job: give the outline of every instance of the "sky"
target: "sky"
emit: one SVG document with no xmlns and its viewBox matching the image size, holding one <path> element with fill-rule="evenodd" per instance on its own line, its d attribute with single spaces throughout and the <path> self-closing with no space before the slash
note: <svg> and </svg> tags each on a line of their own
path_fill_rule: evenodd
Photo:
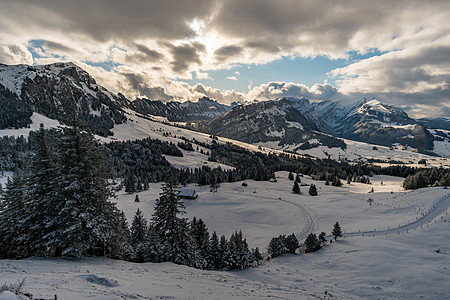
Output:
<svg viewBox="0 0 450 300">
<path fill-rule="evenodd" d="M 115 92 L 121 92 L 131 100 L 140 97 L 156 100 L 194 101 L 205 95 L 223 103 L 278 99 L 285 96 L 304 97 L 312 100 L 355 101 L 373 97 L 383 102 L 401 107 L 413 117 L 450 116 L 450 1 L 378 0 L 338 0 L 334 1 L 314 0 L 127 0 L 79 0 L 75 1 L 61 0 L 1 0 L 0 5 L 0 62 L 6 64 L 31 64 L 38 65 L 64 61 L 72 61 L 90 73 L 98 83 Z"/>
</svg>

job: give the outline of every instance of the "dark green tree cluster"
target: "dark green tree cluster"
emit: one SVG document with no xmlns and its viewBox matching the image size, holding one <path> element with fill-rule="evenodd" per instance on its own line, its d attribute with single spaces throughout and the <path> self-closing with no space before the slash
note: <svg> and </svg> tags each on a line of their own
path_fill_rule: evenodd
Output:
<svg viewBox="0 0 450 300">
<path fill-rule="evenodd" d="M 262 259 L 258 249 L 249 250 L 248 244 L 241 231 L 233 233 L 228 241 L 224 235 L 219 238 L 215 232 L 211 235 L 202 219 L 193 218 L 191 222 L 181 216 L 184 214 L 184 206 L 178 196 L 178 188 L 173 174 L 167 178 L 161 194 L 157 200 L 154 213 L 149 224 L 145 219 L 141 211 L 137 211 L 131 227 L 131 260 L 137 262 L 171 262 L 203 269 L 215 270 L 224 268 L 231 269 L 244 269 L 252 266 Z"/>
<path fill-rule="evenodd" d="M 311 184 L 308 192 L 310 196 L 317 196 L 318 194 L 317 188 L 316 188 L 315 184 Z"/>
<path fill-rule="evenodd" d="M 441 168 L 430 168 L 426 169 L 422 169 L 416 173 L 408 175 L 403 183 L 403 187 L 408 190 L 411 189 L 417 189 L 426 187 L 431 186 L 450 186 L 450 170 Z"/>
<path fill-rule="evenodd" d="M 112 195 L 108 181 L 110 175 L 102 148 L 98 146 L 91 133 L 80 130 L 77 125 L 64 128 L 52 135 L 42 127 L 32 140 L 33 153 L 24 172 L 18 172 L 8 184 L 6 192 L 1 202 L 0 224 L 1 252 L 4 257 L 18 258 L 34 255 L 43 256 L 80 255 L 100 255 L 112 257 L 122 257 L 124 252 L 122 240 L 127 229 L 118 225 L 125 216 L 107 199 Z"/>
<path fill-rule="evenodd" d="M 30 118 L 33 112 L 30 104 L 18 98 L 16 94 L 10 91 L 1 84 L 0 85 L 0 129 L 12 128 L 16 129 L 26 127 L 32 123 Z"/>
<path fill-rule="evenodd" d="M 177 146 L 180 148 L 187 151 L 194 151 L 194 149 L 192 145 L 192 143 L 187 140 L 183 141 L 185 142 L 179 142 L 178 141 Z"/>
<path fill-rule="evenodd" d="M 299 246 L 299 242 L 294 233 L 291 233 L 293 234 L 287 236 L 285 235 L 281 235 L 277 237 L 272 238 L 267 249 L 270 256 L 272 258 L 279 256 L 284 253 L 295 253 Z"/>
<path fill-rule="evenodd" d="M 314 233 L 310 233 L 306 239 L 304 243 L 305 245 L 305 252 L 308 253 L 313 252 L 318 250 L 323 247 L 322 246 L 326 244 L 327 241 L 325 232 L 320 232 L 319 237 Z"/>
<path fill-rule="evenodd" d="M 110 159 L 112 162 L 117 177 L 123 178 L 123 182 L 126 192 L 132 193 L 147 189 L 149 184 L 153 182 L 161 182 L 167 175 L 170 169 L 170 163 L 162 155 L 168 155 L 182 157 L 182 153 L 175 144 L 155 139 L 146 138 L 141 140 L 117 142 L 112 142 L 105 145 L 108 150 Z"/>
<path fill-rule="evenodd" d="M 24 162 L 26 158 L 30 153 L 31 145 L 27 139 L 22 136 L 18 137 L 10 136 L 4 136 L 0 138 L 0 172 L 9 171 L 13 171 L 17 169 L 24 169 Z"/>
</svg>

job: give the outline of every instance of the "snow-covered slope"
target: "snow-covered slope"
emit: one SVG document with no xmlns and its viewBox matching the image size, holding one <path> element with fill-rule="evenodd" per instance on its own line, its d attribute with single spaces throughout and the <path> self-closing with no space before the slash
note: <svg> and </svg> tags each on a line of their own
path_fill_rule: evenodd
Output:
<svg viewBox="0 0 450 300">
<path fill-rule="evenodd" d="M 61 299 L 292 299 L 446 299 L 448 295 L 448 280 L 450 273 L 448 226 L 450 219 L 448 214 L 449 192 L 441 188 L 430 188 L 406 193 L 401 187 L 401 179 L 387 176 L 373 176 L 371 185 L 355 183 L 339 188 L 325 185 L 321 182 L 316 182 L 319 193 L 317 197 L 294 195 L 290 191 L 293 182 L 287 179 L 287 172 L 277 172 L 278 183 L 248 181 L 248 191 L 242 191 L 243 187 L 238 183 L 223 184 L 216 193 L 199 190 L 199 198 L 187 205 L 188 217 L 201 216 L 209 229 L 229 235 L 231 230 L 242 228 L 251 246 L 262 245 L 268 242 L 273 235 L 293 232 L 300 236 L 310 230 L 318 233 L 322 230 L 329 234 L 334 223 L 338 220 L 344 232 L 360 232 L 356 236 L 340 239 L 316 252 L 307 254 L 284 255 L 264 262 L 258 267 L 235 272 L 198 270 L 169 263 L 154 264 L 148 263 L 139 264 L 98 258 L 86 258 L 76 261 L 42 258 L 33 258 L 22 260 L 0 260 L 0 283 L 14 284 L 25 278 L 23 291 L 32 294 L 34 298 L 54 299 L 54 295 Z M 119 194 L 117 201 L 119 208 L 124 209 L 129 219 L 138 208 L 143 211 L 146 218 L 150 218 L 154 200 L 160 191 L 160 185 L 155 184 L 147 191 L 139 193 L 141 202 L 136 203 L 131 195 Z M 382 231 L 413 223 L 436 209 L 439 213 L 430 220 L 417 224 L 414 228 L 386 234 Z M 10 293 L 0 293 L 0 299 L 15 296 Z M 308 177 L 302 177 L 303 182 L 308 184 L 314 182 Z M 375 193 L 366 193 L 372 186 Z M 372 205 L 367 202 L 369 198 L 373 199 Z M 314 221 L 312 227 L 308 215 Z"/>
<path fill-rule="evenodd" d="M 277 142 L 277 145 L 295 145 L 302 149 L 306 149 L 314 147 L 318 145 L 326 145 L 330 147 L 345 147 L 345 144 L 340 140 L 332 136 L 321 133 L 315 123 L 308 119 L 293 106 L 301 104 L 288 99 L 283 99 L 278 101 L 268 101 L 237 106 L 233 107 L 230 111 L 206 123 L 199 124 L 199 128 L 204 131 L 209 132 L 216 135 L 250 143 L 271 142 Z"/>
</svg>

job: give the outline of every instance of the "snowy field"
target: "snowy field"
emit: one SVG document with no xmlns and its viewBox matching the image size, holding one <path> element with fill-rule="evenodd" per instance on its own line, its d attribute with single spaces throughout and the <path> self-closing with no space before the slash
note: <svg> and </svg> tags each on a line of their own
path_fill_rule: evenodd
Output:
<svg viewBox="0 0 450 300">
<path fill-rule="evenodd" d="M 138 264 L 99 258 L 84 258 L 78 261 L 59 259 L 30 258 L 23 260 L 0 260 L 0 284 L 14 284 L 25 279 L 24 292 L 33 294 L 33 298 L 54 299 L 54 294 L 60 299 L 366 299 L 449 299 L 450 282 L 449 189 L 431 188 L 405 192 L 402 187 L 403 178 L 376 176 L 370 178 L 372 184 L 353 183 L 339 188 L 325 185 L 306 176 L 301 179 L 303 184 L 316 183 L 319 195 L 313 198 L 308 195 L 308 186 L 301 186 L 302 195 L 291 194 L 293 182 L 287 179 L 288 172 L 277 172 L 277 183 L 249 181 L 245 188 L 241 182 L 221 184 L 217 192 L 210 192 L 209 186 L 188 185 L 200 195 L 195 201 L 186 200 L 186 218 L 201 217 L 211 233 L 215 231 L 228 237 L 235 231 L 241 229 L 251 247 L 258 247 L 264 253 L 271 238 L 280 234 L 296 234 L 302 241 L 309 233 L 325 231 L 329 235 L 335 222 L 340 223 L 346 237 L 314 253 L 306 254 L 286 255 L 264 262 L 258 267 L 242 271 L 203 271 L 169 263 L 155 264 L 150 263 Z M 128 123 L 116 126 L 113 137 L 101 138 L 102 142 L 150 137 L 178 143 L 181 136 L 204 142 L 212 141 L 208 135 L 174 127 L 130 114 Z M 358 159 L 371 157 L 410 161 L 417 165 L 418 160 L 425 158 L 432 165 L 449 165 L 447 158 L 431 157 L 409 151 L 376 146 L 378 150 L 373 150 L 373 145 L 346 141 L 349 146 L 349 153 L 328 153 L 329 149 L 309 150 L 311 155 L 320 156 L 329 154 L 334 158 Z M 161 183 L 151 184 L 149 190 L 138 193 L 141 202 L 134 202 L 136 195 L 119 192 L 113 201 L 124 211 L 130 223 L 137 209 L 142 210 L 147 220 L 151 219 L 155 202 L 161 191 Z M 209 162 L 205 153 L 183 151 L 184 158 L 166 156 L 167 160 L 177 168 L 208 166 L 227 169 L 232 167 Z M 33 114 L 33 124 L 29 130 L 15 131 L 0 130 L 0 135 L 27 135 L 31 129 L 37 129 L 42 121 L 47 127 L 56 127 L 58 123 L 37 114 Z M 253 151 L 278 152 L 270 149 L 232 141 Z M 19 298 L 5 292 L 0 294 L 0 300 Z M 4 175 L 0 180 L 3 185 L 7 181 Z M 219 137 L 219 142 L 231 141 Z"/>
<path fill-rule="evenodd" d="M 33 294 L 35 298 L 52 299 L 56 293 L 59 299 L 448 299 L 450 271 L 450 249 L 448 208 L 450 203 L 449 190 L 441 188 L 430 188 L 405 192 L 401 187 L 402 179 L 388 176 L 373 176 L 371 185 L 355 183 L 341 187 L 324 186 L 324 182 L 313 182 L 318 186 L 319 197 L 307 196 L 307 187 L 301 187 L 303 195 L 295 195 L 290 192 L 293 184 L 287 177 L 287 172 L 277 172 L 278 183 L 247 181 L 248 187 L 243 187 L 240 182 L 222 184 L 216 193 L 210 192 L 209 187 L 190 186 L 197 190 L 199 197 L 193 201 L 186 201 L 187 217 L 202 217 L 210 231 L 228 235 L 241 228 L 251 247 L 259 247 L 263 252 L 274 235 L 295 233 L 302 240 L 310 232 L 324 231 L 329 234 L 335 221 L 339 221 L 347 236 L 314 253 L 306 254 L 286 255 L 264 262 L 258 267 L 241 271 L 203 271 L 169 263 L 157 264 L 148 263 L 140 264 L 97 258 L 87 258 L 77 261 L 35 258 L 17 261 L 9 260 L 0 260 L 0 283 L 15 283 L 25 278 L 24 291 Z M 138 207 L 142 210 L 147 219 L 151 218 L 155 199 L 159 196 L 161 184 L 152 184 L 149 190 L 139 193 L 140 203 L 134 202 L 135 194 L 129 195 L 120 192 L 115 200 L 130 221 Z M 314 181 L 304 176 L 301 182 L 308 184 Z M 9 299 L 7 293 L 2 293 L 0 299 Z M 370 197 L 373 201 L 371 206 L 367 201 Z M 373 186 L 375 193 L 368 193 Z"/>
</svg>

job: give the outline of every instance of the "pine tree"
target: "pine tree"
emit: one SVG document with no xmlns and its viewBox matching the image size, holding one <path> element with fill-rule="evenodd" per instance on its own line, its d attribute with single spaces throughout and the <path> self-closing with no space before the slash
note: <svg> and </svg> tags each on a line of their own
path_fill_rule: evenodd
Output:
<svg viewBox="0 0 450 300">
<path fill-rule="evenodd" d="M 325 232 L 321 232 L 319 235 L 319 240 L 321 244 L 321 245 L 325 245 L 327 241 L 326 238 L 326 234 Z"/>
<path fill-rule="evenodd" d="M 336 222 L 333 229 L 332 234 L 334 237 L 336 241 L 337 237 L 342 237 L 342 231 L 340 226 L 338 222 Z"/>
<path fill-rule="evenodd" d="M 55 233 L 59 230 L 58 226 L 59 212 L 58 208 L 59 202 L 59 191 L 54 187 L 58 184 L 57 180 L 59 173 L 58 162 L 57 164 L 54 142 L 50 142 L 49 131 L 44 129 L 42 123 L 38 132 L 31 139 L 32 149 L 34 154 L 29 160 L 26 179 L 27 183 L 27 204 L 30 209 L 29 215 L 23 219 L 23 226 L 27 229 L 27 233 L 22 240 L 27 243 L 34 255 L 56 256 L 61 255 L 60 249 L 54 245 L 50 246 L 55 238 Z"/>
<path fill-rule="evenodd" d="M 288 179 L 292 181 L 294 180 L 294 176 L 292 172 L 290 171 L 288 175 Z"/>
<path fill-rule="evenodd" d="M 134 202 L 140 202 L 139 196 L 136 194 L 136 196 Z"/>
<path fill-rule="evenodd" d="M 130 194 L 136 192 L 136 180 L 135 176 L 131 170 L 128 170 L 124 179 L 124 184 L 125 192 L 129 193 Z"/>
<path fill-rule="evenodd" d="M 221 253 L 219 243 L 219 239 L 216 232 L 213 232 L 209 241 L 208 252 L 208 254 L 205 260 L 206 260 L 207 264 L 207 268 L 213 270 L 218 269 L 221 267 L 222 261 L 222 257 L 223 253 Z"/>
<path fill-rule="evenodd" d="M 133 256 L 132 260 L 136 262 L 144 262 L 146 257 L 146 253 L 148 245 L 148 240 L 147 236 L 148 232 L 148 226 L 147 221 L 144 217 L 142 212 L 138 209 L 135 214 L 130 231 L 130 241 L 133 251 Z"/>
<path fill-rule="evenodd" d="M 21 258 L 29 255 L 29 250 L 24 243 L 20 241 L 26 233 L 28 229 L 23 226 L 21 221 L 30 213 L 25 202 L 25 196 L 26 188 L 23 176 L 20 171 L 16 171 L 13 175 L 12 179 L 8 177 L 6 185 L 6 189 L 0 203 L 0 258 Z"/>
<path fill-rule="evenodd" d="M 227 248 L 226 265 L 230 270 L 237 269 L 244 269 L 250 267 L 252 263 L 251 260 L 251 253 L 249 250 L 246 240 L 243 236 L 241 231 L 237 232 L 232 234 L 228 243 Z"/>
<path fill-rule="evenodd" d="M 207 268 L 212 263 L 207 261 L 209 254 L 209 233 L 205 223 L 202 219 L 195 220 L 195 216 L 191 224 L 191 232 L 194 243 L 194 248 L 197 252 L 200 260 L 200 268 Z"/>
<path fill-rule="evenodd" d="M 279 235 L 281 236 L 272 238 L 269 244 L 268 249 L 268 253 L 272 259 L 273 258 L 276 257 L 286 252 L 284 242 L 286 237 L 284 236 L 286 235 Z"/>
<path fill-rule="evenodd" d="M 159 199 L 157 199 L 152 221 L 152 225 L 154 228 L 159 252 L 162 253 L 161 261 L 169 261 L 177 264 L 192 265 L 196 264 L 193 250 L 193 243 L 188 226 L 187 219 L 183 218 L 177 217 L 178 214 L 184 214 L 184 204 L 179 200 L 178 191 L 173 174 L 166 178 L 165 183 L 162 188 Z"/>
<path fill-rule="evenodd" d="M 342 185 L 342 183 L 340 179 L 336 176 L 334 176 L 333 179 L 332 186 L 339 187 L 343 186 Z"/>
<path fill-rule="evenodd" d="M 263 260 L 263 257 L 261 253 L 260 252 L 258 247 L 256 247 L 256 248 L 252 250 L 252 253 L 253 261 L 257 263 L 258 265 L 260 261 Z"/>
<path fill-rule="evenodd" d="M 316 196 L 318 195 L 316 186 L 313 184 L 311 184 L 309 190 L 309 195 L 312 196 Z"/>
<path fill-rule="evenodd" d="M 284 244 L 287 252 L 290 253 L 295 253 L 299 246 L 299 243 L 297 238 L 293 232 L 291 235 L 287 236 L 284 240 Z"/>
<path fill-rule="evenodd" d="M 113 195 L 108 180 L 111 170 L 105 163 L 105 156 L 102 148 L 98 145 L 90 132 L 82 131 L 76 122 L 72 126 L 62 128 L 62 133 L 57 142 L 56 146 L 59 165 L 54 187 L 57 191 L 57 207 L 53 208 L 59 211 L 59 217 L 55 221 L 57 230 L 51 233 L 52 238 L 48 242 L 46 246 L 58 249 L 55 253 L 65 255 L 69 254 L 78 256 L 86 254 L 108 255 L 107 251 L 120 247 L 117 243 L 123 233 L 118 223 L 120 219 L 120 213 L 112 202 L 107 201 Z"/>
<path fill-rule="evenodd" d="M 292 192 L 296 194 L 300 194 L 300 188 L 297 181 L 294 181 L 294 186 L 293 184 Z"/>
<path fill-rule="evenodd" d="M 305 242 L 306 249 L 305 250 L 306 253 L 313 252 L 319 249 L 320 249 L 320 243 L 315 233 L 310 233 L 306 239 Z"/>
<path fill-rule="evenodd" d="M 226 265 L 226 257 L 228 256 L 227 251 L 228 245 L 228 241 L 225 236 L 226 235 L 222 235 L 220 238 L 220 240 L 218 250 L 220 259 L 219 261 L 220 263 L 216 269 L 221 269 L 225 267 Z"/>
<path fill-rule="evenodd" d="M 301 183 L 301 179 L 298 173 L 297 172 L 295 179 L 296 182 Z"/>
</svg>

